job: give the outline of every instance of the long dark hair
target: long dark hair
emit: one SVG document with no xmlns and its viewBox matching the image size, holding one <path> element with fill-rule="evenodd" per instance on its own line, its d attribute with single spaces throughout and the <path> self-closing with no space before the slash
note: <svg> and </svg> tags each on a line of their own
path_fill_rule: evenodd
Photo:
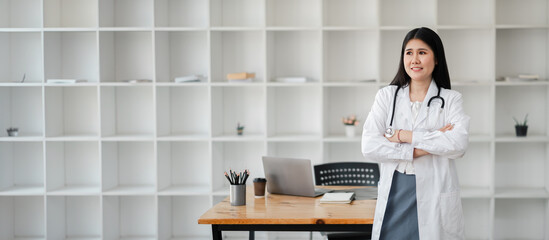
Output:
<svg viewBox="0 0 549 240">
<path fill-rule="evenodd" d="M 413 39 L 418 39 L 424 42 L 433 50 L 436 63 L 433 71 L 432 76 L 438 86 L 447 89 L 451 89 L 450 79 L 442 41 L 438 35 L 432 30 L 426 27 L 423 27 L 414 29 L 407 33 L 402 44 L 402 47 L 398 69 L 396 75 L 390 84 L 403 87 L 409 84 L 411 79 L 409 75 L 406 73 L 403 62 L 405 48 L 408 42 Z"/>
</svg>

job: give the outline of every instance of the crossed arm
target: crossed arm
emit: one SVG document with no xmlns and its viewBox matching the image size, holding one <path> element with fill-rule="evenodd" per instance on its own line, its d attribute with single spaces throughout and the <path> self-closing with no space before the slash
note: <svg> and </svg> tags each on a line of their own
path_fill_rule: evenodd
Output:
<svg viewBox="0 0 549 240">
<path fill-rule="evenodd" d="M 387 138 L 390 142 L 401 143 L 412 143 L 413 133 L 413 132 L 408 130 L 404 130 L 400 129 L 402 130 L 397 130 L 397 131 L 391 138 Z M 424 150 L 415 148 L 414 147 L 413 158 L 416 158 L 430 154 L 430 153 Z M 439 131 L 444 132 L 452 130 L 454 126 L 453 124 L 449 124 L 439 129 Z M 399 138 L 400 136 L 400 140 L 399 142 Z"/>
</svg>

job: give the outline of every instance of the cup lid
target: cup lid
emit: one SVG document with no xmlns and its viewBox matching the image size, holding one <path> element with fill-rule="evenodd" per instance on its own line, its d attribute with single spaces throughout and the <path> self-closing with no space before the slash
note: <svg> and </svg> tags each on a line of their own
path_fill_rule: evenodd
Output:
<svg viewBox="0 0 549 240">
<path fill-rule="evenodd" d="M 268 181 L 264 178 L 254 178 L 253 182 L 265 182 Z"/>
</svg>

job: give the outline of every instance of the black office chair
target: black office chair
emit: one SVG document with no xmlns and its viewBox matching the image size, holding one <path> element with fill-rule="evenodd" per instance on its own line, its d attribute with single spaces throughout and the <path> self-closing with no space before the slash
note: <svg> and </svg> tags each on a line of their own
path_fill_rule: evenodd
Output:
<svg viewBox="0 0 549 240">
<path fill-rule="evenodd" d="M 377 187 L 380 175 L 379 168 L 377 163 L 357 162 L 337 162 L 335 163 L 329 163 L 317 165 L 314 166 L 315 180 L 315 184 L 324 186 L 335 185 L 358 186 L 372 186 Z"/>
<path fill-rule="evenodd" d="M 380 175 L 378 163 L 356 162 L 337 162 L 335 163 L 329 163 L 317 165 L 314 166 L 315 180 L 316 185 L 328 186 L 332 185 L 359 186 L 372 186 L 377 187 Z M 328 240 L 343 239 L 371 239 L 371 233 L 337 233 L 327 233 Z"/>
</svg>

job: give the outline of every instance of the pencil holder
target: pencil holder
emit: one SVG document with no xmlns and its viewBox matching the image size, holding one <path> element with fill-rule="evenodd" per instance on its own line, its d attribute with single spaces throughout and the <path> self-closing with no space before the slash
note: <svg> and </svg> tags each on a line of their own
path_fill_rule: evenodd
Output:
<svg viewBox="0 0 549 240">
<path fill-rule="evenodd" d="M 230 200 L 231 206 L 238 206 L 245 205 L 246 203 L 246 185 L 231 185 L 230 188 Z"/>
</svg>

